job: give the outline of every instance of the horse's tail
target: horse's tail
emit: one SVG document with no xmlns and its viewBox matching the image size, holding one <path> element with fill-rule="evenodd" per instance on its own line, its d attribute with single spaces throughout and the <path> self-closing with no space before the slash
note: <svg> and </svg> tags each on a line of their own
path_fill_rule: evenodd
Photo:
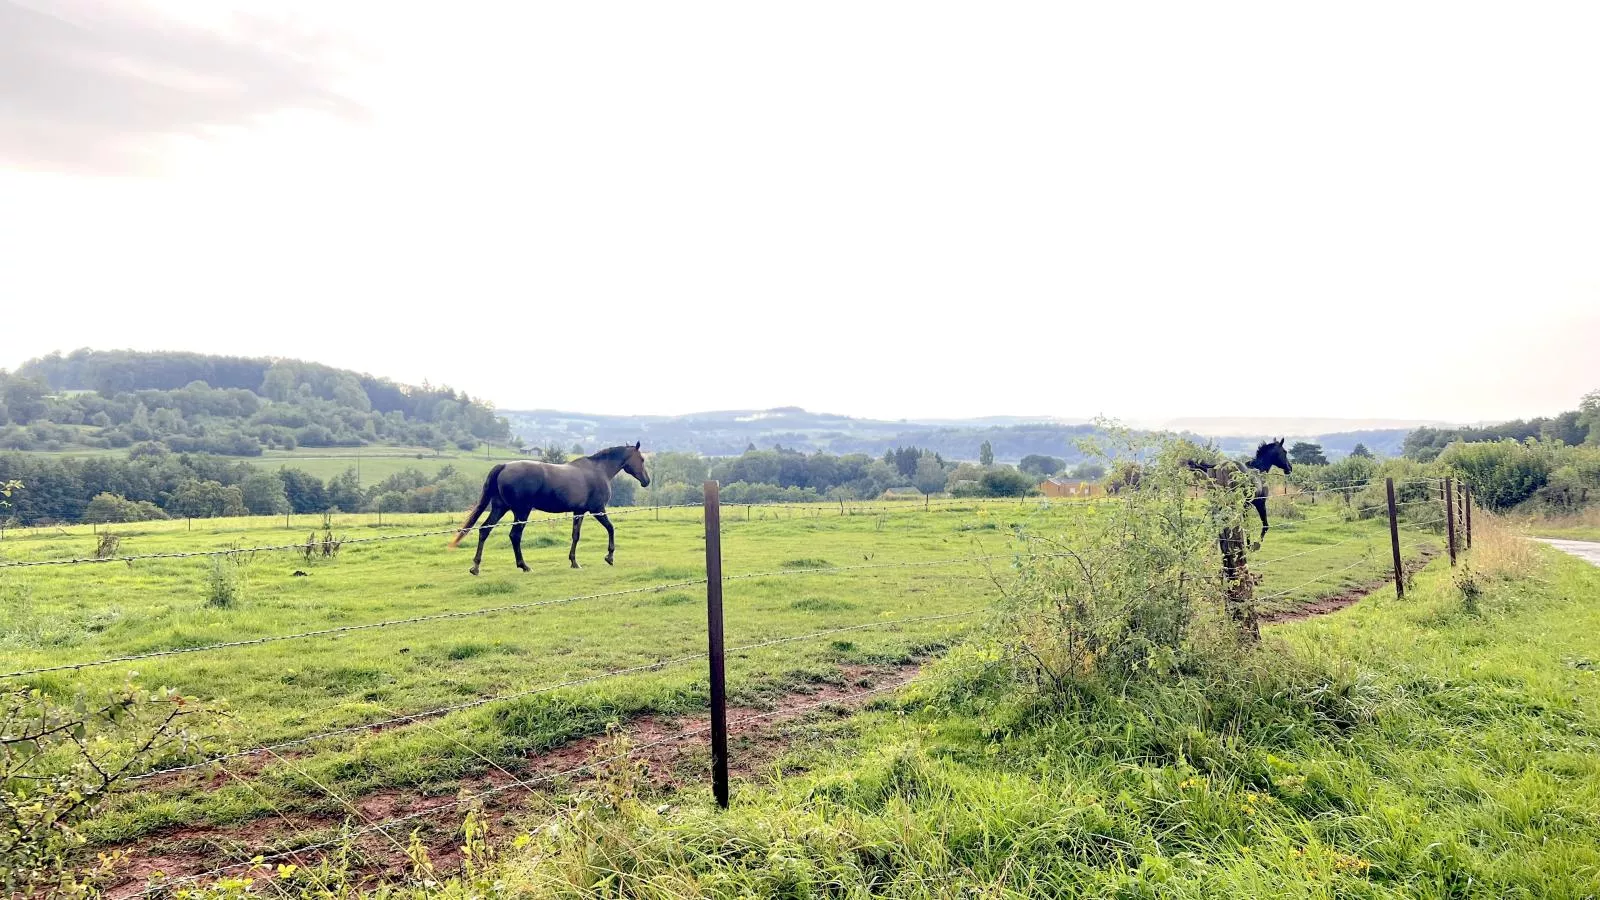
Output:
<svg viewBox="0 0 1600 900">
<path fill-rule="evenodd" d="M 449 547 L 453 548 L 457 547 L 463 538 L 471 529 L 486 507 L 490 504 L 493 492 L 496 490 L 498 477 L 505 467 L 503 463 L 493 466 L 486 478 L 482 492 L 478 502 L 468 513 L 464 524 L 449 542 Z"/>
</svg>

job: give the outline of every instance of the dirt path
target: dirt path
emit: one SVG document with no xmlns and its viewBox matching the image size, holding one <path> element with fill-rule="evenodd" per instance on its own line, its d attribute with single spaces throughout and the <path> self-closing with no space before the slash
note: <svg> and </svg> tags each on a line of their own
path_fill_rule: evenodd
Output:
<svg viewBox="0 0 1600 900">
<path fill-rule="evenodd" d="M 1335 612 L 1354 605 L 1372 593 L 1393 585 L 1393 578 L 1383 578 L 1354 587 L 1333 595 L 1308 602 L 1293 609 L 1260 614 L 1262 624 L 1269 624 L 1299 620 Z M 1442 551 L 1432 547 L 1424 547 L 1414 559 L 1404 562 L 1403 569 L 1409 584 L 1410 577 L 1425 566 Z"/>
<path fill-rule="evenodd" d="M 388 790 L 346 799 L 354 811 L 341 815 L 293 811 L 226 826 L 200 825 L 169 828 L 143 836 L 135 843 L 111 849 L 126 854 L 105 894 L 115 900 L 138 897 L 153 878 L 180 878 L 208 872 L 257 855 L 270 855 L 278 848 L 300 848 L 319 841 L 304 836 L 331 834 L 347 822 L 354 829 L 402 817 L 407 820 L 393 828 L 356 837 L 358 878 L 375 887 L 390 873 L 412 871 L 403 847 L 416 829 L 437 871 L 446 873 L 460 866 L 459 826 L 471 805 L 481 809 L 490 823 L 509 815 L 558 811 L 557 797 L 596 779 L 625 761 L 603 762 L 622 751 L 653 789 L 668 796 L 682 786 L 702 781 L 710 764 L 704 717 L 643 716 L 626 721 L 616 734 L 586 737 L 454 785 L 454 790 L 423 795 L 415 791 Z M 730 776 L 749 779 L 780 756 L 788 746 L 786 725 L 818 716 L 847 715 L 876 697 L 912 681 L 926 660 L 918 659 L 896 666 L 841 666 L 841 681 L 816 683 L 778 697 L 763 709 L 729 708 Z M 320 860 L 326 851 L 318 849 L 270 861 L 303 865 Z M 241 865 L 215 877 L 247 875 Z M 461 798 L 482 794 L 481 800 L 468 804 Z"/>
<path fill-rule="evenodd" d="M 1600 542 L 1565 539 L 1536 537 L 1534 539 L 1600 567 Z"/>
</svg>

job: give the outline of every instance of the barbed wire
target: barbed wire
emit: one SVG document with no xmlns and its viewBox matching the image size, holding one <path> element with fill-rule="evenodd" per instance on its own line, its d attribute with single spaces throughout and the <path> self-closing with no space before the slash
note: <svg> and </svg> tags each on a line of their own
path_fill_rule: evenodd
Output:
<svg viewBox="0 0 1600 900">
<path fill-rule="evenodd" d="M 1287 596 L 1309 586 L 1368 564 L 1372 561 L 1370 553 L 1350 565 L 1345 567 L 1327 572 L 1291 588 L 1256 598 L 1256 602 L 1262 602 Z"/>
</svg>

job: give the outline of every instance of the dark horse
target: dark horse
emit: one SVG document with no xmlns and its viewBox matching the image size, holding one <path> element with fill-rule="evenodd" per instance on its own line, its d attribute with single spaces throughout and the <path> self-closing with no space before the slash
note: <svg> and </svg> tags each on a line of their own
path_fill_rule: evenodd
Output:
<svg viewBox="0 0 1600 900">
<path fill-rule="evenodd" d="M 1275 466 L 1287 474 L 1292 473 L 1292 464 L 1284 447 L 1284 438 L 1274 441 L 1264 442 L 1258 446 L 1253 458 L 1242 464 L 1234 461 L 1210 462 L 1189 460 L 1187 464 L 1190 468 L 1203 472 L 1224 489 L 1232 489 L 1234 476 L 1248 474 L 1253 483 L 1254 493 L 1249 503 L 1255 507 L 1262 525 L 1259 540 L 1263 540 L 1269 528 L 1267 510 L 1267 484 L 1264 476 Z"/>
<path fill-rule="evenodd" d="M 1226 526 L 1219 537 L 1225 588 L 1225 608 L 1242 642 L 1252 645 L 1259 640 L 1259 623 L 1252 596 L 1253 586 L 1259 578 L 1247 572 L 1244 529 L 1241 523 Z M 1261 540 L 1268 532 L 1266 475 L 1275 465 L 1289 475 L 1293 467 L 1280 439 L 1259 445 L 1252 459 L 1242 464 L 1231 460 L 1219 462 L 1189 460 L 1187 464 L 1190 468 L 1205 473 L 1214 483 L 1228 491 L 1236 486 L 1236 478 L 1250 477 L 1253 494 L 1248 502 L 1256 508 L 1262 523 Z M 1259 547 L 1259 541 L 1249 549 Z"/>
<path fill-rule="evenodd" d="M 534 511 L 574 514 L 569 560 L 572 568 L 579 568 L 575 556 L 584 514 L 592 514 L 608 530 L 607 564 L 613 564 L 615 545 L 614 528 L 605 511 L 611 497 L 611 481 L 623 470 L 647 487 L 650 483 L 639 443 L 609 448 L 561 465 L 525 460 L 495 465 L 486 478 L 481 497 L 449 545 L 456 547 L 487 507 L 490 513 L 479 530 L 478 546 L 470 574 L 478 575 L 485 543 L 493 527 L 509 512 L 515 516 L 510 535 L 518 569 L 529 571 L 522 554 L 521 539 L 528 516 Z"/>
</svg>

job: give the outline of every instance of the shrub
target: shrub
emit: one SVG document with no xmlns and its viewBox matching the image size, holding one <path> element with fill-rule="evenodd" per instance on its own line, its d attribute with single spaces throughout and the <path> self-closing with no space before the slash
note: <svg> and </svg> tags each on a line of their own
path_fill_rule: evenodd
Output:
<svg viewBox="0 0 1600 900">
<path fill-rule="evenodd" d="M 101 871 L 83 869 L 78 854 L 84 840 L 76 828 L 103 799 L 122 787 L 128 774 L 189 747 L 188 719 L 202 710 L 193 701 L 170 691 L 148 692 L 130 684 L 94 700 L 84 697 L 71 707 L 61 707 L 39 691 L 17 687 L 0 690 L 0 885 L 9 896 L 97 896 L 97 880 L 117 857 L 102 857 Z"/>
<path fill-rule="evenodd" d="M 1526 500 L 1548 482 L 1551 468 L 1548 448 L 1535 441 L 1524 443 L 1511 440 L 1489 443 L 1452 443 L 1440 457 L 1440 461 L 1460 474 L 1469 484 L 1481 505 L 1494 511 L 1504 511 Z"/>
<path fill-rule="evenodd" d="M 1180 671 L 1204 656 L 1236 645 L 1220 614 L 1222 601 L 1215 554 L 1219 532 L 1241 522 L 1244 479 L 1234 491 L 1225 491 L 1205 480 L 1206 499 L 1197 505 L 1188 499 L 1195 476 L 1181 463 L 1194 448 L 1175 440 L 1155 445 L 1156 461 L 1144 469 L 1137 485 L 1128 485 L 1096 515 L 1080 518 L 1068 534 L 1053 536 L 1019 532 L 1029 554 L 1017 558 L 1019 577 L 1007 591 L 1007 639 L 1020 645 L 1032 683 L 1063 689 L 1100 674 L 1121 679 Z"/>
</svg>

